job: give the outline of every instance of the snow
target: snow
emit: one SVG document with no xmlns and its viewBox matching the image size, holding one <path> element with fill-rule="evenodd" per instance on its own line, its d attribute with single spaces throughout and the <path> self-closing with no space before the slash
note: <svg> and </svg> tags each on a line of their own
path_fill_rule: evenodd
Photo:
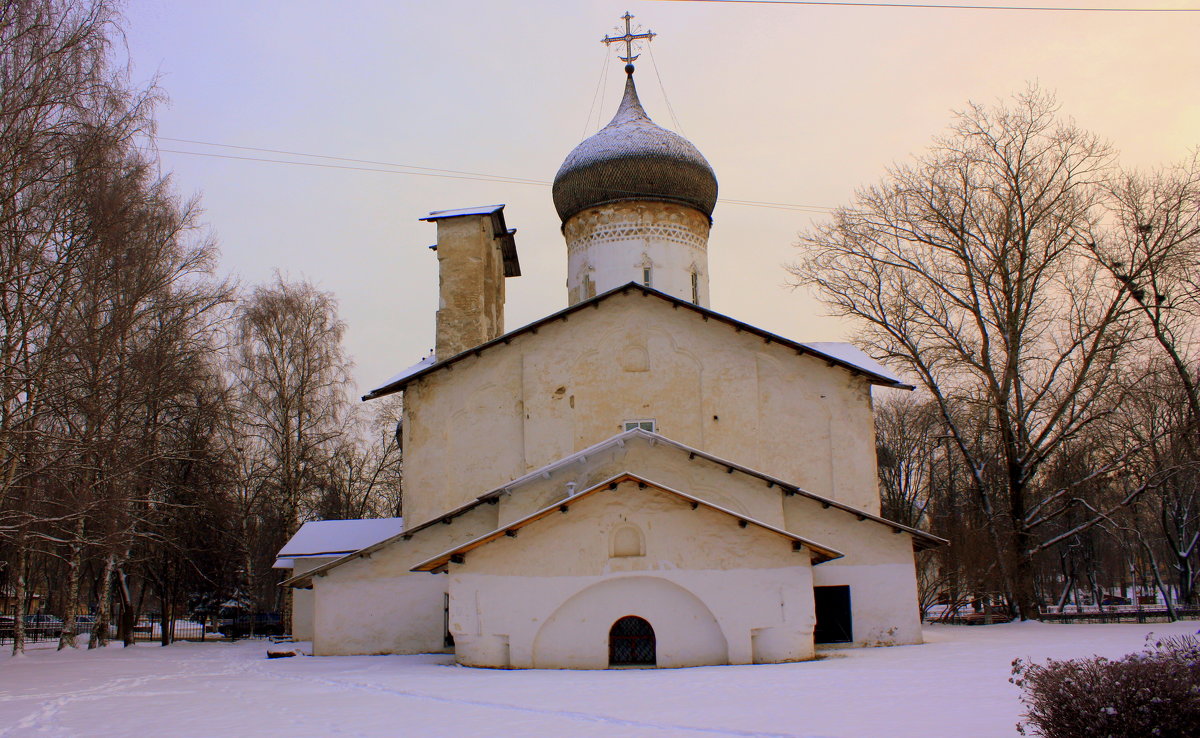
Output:
<svg viewBox="0 0 1200 738">
<path fill-rule="evenodd" d="M 378 386 L 377 388 L 371 391 L 372 394 L 380 391 L 414 375 L 437 363 L 436 356 L 432 353 L 415 364 L 405 369 Z"/>
<path fill-rule="evenodd" d="M 859 349 L 849 343 L 841 342 L 805 342 L 800 345 L 829 357 L 891 380 L 899 384 L 907 384 L 893 372 L 881 365 Z"/>
<path fill-rule="evenodd" d="M 1071 625 L 1028 623 L 986 626 L 926 626 L 924 646 L 826 651 L 821 660 L 794 664 L 658 670 L 570 671 L 506 671 L 454 667 L 448 655 L 266 658 L 267 642 L 200 643 L 56 652 L 50 647 L 33 649 L 20 659 L 0 655 L 0 736 L 125 736 L 169 734 L 176 736 L 388 736 L 710 736 L 893 737 L 946 735 L 1011 736 L 1021 711 L 1017 688 L 1008 683 L 1013 658 L 1081 657 L 1096 654 L 1114 657 L 1142 649 L 1146 633 L 1181 634 L 1196 632 L 1196 621 L 1171 624 Z"/>
<path fill-rule="evenodd" d="M 403 530 L 403 518 L 391 518 L 313 521 L 306 522 L 278 553 L 279 560 L 275 564 L 275 568 L 291 568 L 294 559 L 322 555 L 326 556 L 351 553 L 396 535 Z"/>
<path fill-rule="evenodd" d="M 418 219 L 424 221 L 431 221 L 448 218 L 472 215 L 488 215 L 504 208 L 504 204 L 484 206 L 449 210 L 431 211 L 428 216 Z"/>
</svg>

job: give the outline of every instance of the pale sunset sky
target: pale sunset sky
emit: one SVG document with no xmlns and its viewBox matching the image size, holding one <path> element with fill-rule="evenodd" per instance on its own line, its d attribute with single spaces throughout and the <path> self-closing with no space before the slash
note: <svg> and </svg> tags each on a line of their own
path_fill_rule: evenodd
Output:
<svg viewBox="0 0 1200 738">
<path fill-rule="evenodd" d="M 652 119 L 689 137 L 716 169 L 722 199 L 811 206 L 806 211 L 718 202 L 709 246 L 712 308 L 796 340 L 847 340 L 852 334 L 806 293 L 788 288 L 783 265 L 795 258 L 795 234 L 884 174 L 886 167 L 922 151 L 968 101 L 994 102 L 1035 82 L 1056 93 L 1064 114 L 1114 144 L 1126 165 L 1149 168 L 1183 160 L 1200 142 L 1200 13 L 1079 13 L 608 0 L 380 0 L 364 2 L 132 0 L 126 5 L 126 40 L 136 81 L 157 77 L 170 102 L 158 112 L 162 165 L 181 195 L 201 194 L 205 221 L 221 247 L 221 270 L 249 285 L 269 280 L 274 270 L 311 280 L 337 296 L 360 394 L 425 356 L 432 346 L 437 287 L 434 226 L 417 220 L 430 211 L 505 202 L 508 225 L 514 228 L 524 276 L 509 280 L 506 322 L 510 330 L 566 306 L 566 252 L 548 185 L 567 153 L 614 114 L 624 77 L 619 60 L 599 42 L 629 9 L 636 25 L 659 34 L 637 62 L 639 93 Z M 186 143 L 171 138 L 531 180 L 531 184 L 413 175 L 416 170 Z M 1200 9 L 1200 2 L 1025 1 L 1015 4 Z M 302 166 L 177 153 L 185 151 L 326 165 Z"/>
</svg>

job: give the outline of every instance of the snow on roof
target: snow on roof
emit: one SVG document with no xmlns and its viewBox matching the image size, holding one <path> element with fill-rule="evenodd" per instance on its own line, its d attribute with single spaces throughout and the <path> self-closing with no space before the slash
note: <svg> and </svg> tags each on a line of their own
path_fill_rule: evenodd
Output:
<svg viewBox="0 0 1200 738">
<path fill-rule="evenodd" d="M 555 511 L 566 513 L 571 505 L 604 489 L 616 489 L 619 484 L 626 482 L 636 483 L 639 489 L 653 488 L 691 503 L 693 508 L 701 506 L 737 519 L 745 527 L 751 524 L 809 549 L 813 565 L 844 557 L 842 552 L 785 530 L 741 514 L 681 491 L 627 471 L 599 482 L 586 489 L 554 502 L 542 509 L 462 544 L 414 566 L 410 571 L 441 571 L 454 558 L 507 535 L 515 535 L 515 531 L 529 524 L 544 519 Z"/>
<path fill-rule="evenodd" d="M 805 342 L 800 345 L 847 364 L 855 366 L 863 370 L 879 376 L 893 380 L 897 385 L 905 383 L 893 372 L 872 359 L 866 354 L 851 344 L 843 342 Z"/>
<path fill-rule="evenodd" d="M 436 517 L 402 531 L 405 541 L 424 529 L 437 525 L 452 523 L 455 518 L 516 489 L 532 480 L 541 478 L 563 467 L 614 446 L 622 446 L 628 441 L 639 439 L 653 446 L 669 447 L 688 454 L 690 459 L 701 458 L 724 467 L 730 472 L 737 471 L 767 481 L 770 487 L 776 487 L 785 495 L 797 494 L 821 503 L 824 509 L 832 508 L 854 515 L 861 521 L 869 520 L 889 527 L 896 533 L 904 532 L 912 535 L 914 550 L 923 550 L 947 544 L 945 539 L 813 493 L 779 479 L 709 454 L 658 434 L 636 428 L 620 433 L 530 472 L 488 492 L 467 503 Z M 400 537 L 399 533 L 391 538 L 386 538 L 347 555 L 281 582 L 279 586 L 305 586 L 312 576 L 321 574 L 361 556 L 366 555 L 390 545 L 393 539 Z M 549 507 L 555 510 L 562 500 Z"/>
<path fill-rule="evenodd" d="M 451 365 L 471 355 L 480 356 L 482 352 L 500 344 L 508 345 L 515 336 L 528 332 L 536 333 L 539 327 L 557 320 L 566 320 L 566 316 L 590 306 L 594 307 L 614 296 L 633 290 L 662 299 L 678 308 L 685 308 L 700 314 L 706 321 L 711 318 L 762 337 L 769 343 L 776 342 L 813 355 L 821 356 L 854 372 L 863 372 L 872 383 L 904 389 L 914 389 L 859 350 L 847 343 L 827 342 L 800 343 L 749 324 L 635 282 L 630 282 L 578 303 L 467 350 L 439 361 L 431 357 L 403 371 L 395 377 L 362 397 L 364 401 L 374 399 L 403 390 L 410 379 Z"/>
<path fill-rule="evenodd" d="M 403 518 L 394 518 L 314 521 L 304 523 L 300 529 L 276 555 L 281 559 L 320 555 L 339 555 L 353 552 L 401 533 L 403 526 Z"/>
<path fill-rule="evenodd" d="M 437 357 L 432 353 L 415 364 L 403 370 L 378 386 L 383 388 L 406 379 L 419 372 L 437 363 Z"/>
<path fill-rule="evenodd" d="M 421 221 L 435 221 L 441 219 L 463 216 L 476 215 L 488 215 L 496 212 L 504 208 L 504 204 L 484 206 L 470 208 L 436 211 L 430 212 L 428 216 L 420 218 Z"/>
</svg>

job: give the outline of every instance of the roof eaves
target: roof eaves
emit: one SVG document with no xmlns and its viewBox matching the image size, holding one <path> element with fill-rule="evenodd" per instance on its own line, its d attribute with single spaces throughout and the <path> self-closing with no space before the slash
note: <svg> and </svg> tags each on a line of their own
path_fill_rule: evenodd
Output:
<svg viewBox="0 0 1200 738">
<path fill-rule="evenodd" d="M 392 543 L 409 535 L 406 530 L 363 548 L 355 551 L 348 552 L 333 561 L 327 563 L 301 574 L 280 582 L 279 586 L 298 586 L 297 582 L 310 581 L 313 576 L 322 576 L 330 570 L 361 557 L 366 557 Z"/>
<path fill-rule="evenodd" d="M 481 495 L 474 500 L 404 532 L 409 535 L 439 523 L 448 524 L 455 518 L 483 504 L 496 500 L 499 496 L 575 462 L 622 444 L 633 438 L 640 438 L 652 444 L 663 443 L 689 454 L 689 458 L 700 457 L 718 466 L 722 466 L 762 480 L 770 487 L 778 487 L 785 496 L 796 494 L 819 502 L 825 509 L 834 508 L 854 515 L 861 520 L 868 520 L 891 527 L 895 533 L 907 533 L 913 536 L 914 549 L 919 551 L 948 544 L 947 540 L 918 529 L 864 511 L 804 489 L 798 486 L 756 470 L 721 458 L 656 433 L 636 428 L 618 434 L 575 453 L 527 473 Z"/>
<path fill-rule="evenodd" d="M 751 524 L 802 545 L 815 554 L 814 565 L 845 556 L 842 552 L 750 517 L 716 505 L 681 491 L 655 482 L 630 472 L 623 472 L 606 479 L 584 490 L 549 505 L 524 517 L 437 555 L 412 567 L 410 571 L 437 572 L 447 565 L 452 559 L 516 531 L 557 511 L 566 512 L 569 506 L 603 489 L 612 489 L 626 481 L 636 482 L 642 487 L 649 486 L 692 503 L 693 508 L 702 506 L 735 518 L 744 526 Z"/>
<path fill-rule="evenodd" d="M 861 520 L 868 520 L 891 527 L 896 533 L 903 532 L 911 534 L 914 538 L 914 548 L 919 551 L 947 544 L 947 540 L 918 529 L 858 509 L 854 507 L 806 490 L 800 487 L 758 471 L 721 458 L 658 434 L 647 434 L 654 435 L 662 442 L 687 452 L 692 456 L 703 458 L 713 463 L 757 478 L 768 483 L 769 488 L 778 486 L 785 495 L 795 494 L 820 502 L 825 509 L 834 508 L 853 514 Z M 924 543 L 918 544 L 918 538 Z"/>
</svg>

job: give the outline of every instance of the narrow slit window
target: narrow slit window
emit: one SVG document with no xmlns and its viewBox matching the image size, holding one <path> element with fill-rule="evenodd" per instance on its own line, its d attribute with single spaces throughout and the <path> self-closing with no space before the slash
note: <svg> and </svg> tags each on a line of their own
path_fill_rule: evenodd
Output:
<svg viewBox="0 0 1200 738">
<path fill-rule="evenodd" d="M 642 270 L 642 278 L 644 286 L 649 287 L 651 286 L 651 267 L 646 266 Z"/>
<path fill-rule="evenodd" d="M 691 274 L 691 280 L 692 300 L 693 304 L 698 304 L 699 300 L 699 281 L 697 272 L 693 271 Z"/>
</svg>

